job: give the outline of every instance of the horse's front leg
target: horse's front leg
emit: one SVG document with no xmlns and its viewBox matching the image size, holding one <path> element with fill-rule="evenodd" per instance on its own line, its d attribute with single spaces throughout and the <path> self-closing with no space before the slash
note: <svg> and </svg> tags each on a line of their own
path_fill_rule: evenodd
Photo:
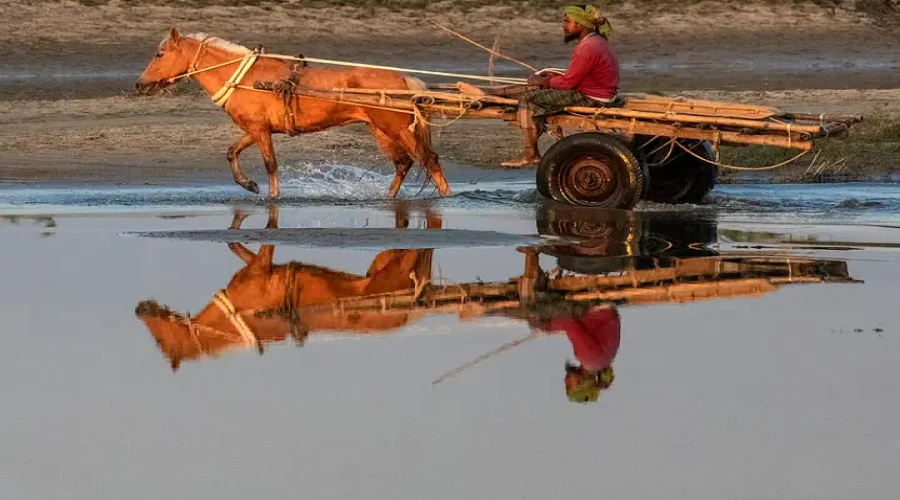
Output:
<svg viewBox="0 0 900 500">
<path fill-rule="evenodd" d="M 268 176 L 268 193 L 270 198 L 277 198 L 280 194 L 280 190 L 277 172 L 278 167 L 275 155 L 274 147 L 272 143 L 271 131 L 266 130 L 256 134 L 256 142 L 261 154 Z"/>
<path fill-rule="evenodd" d="M 240 153 L 257 141 L 257 137 L 252 134 L 246 133 L 230 146 L 226 156 L 233 174 L 234 181 L 239 185 L 251 192 L 259 194 L 259 189 L 257 183 L 249 179 L 240 167 L 239 160 Z"/>
<path fill-rule="evenodd" d="M 230 242 L 226 245 L 234 254 L 248 265 L 256 258 L 256 254 L 249 250 L 242 244 L 238 242 Z M 251 214 L 238 210 L 234 210 L 233 219 L 230 228 L 228 229 L 235 230 L 241 229 L 242 222 Z"/>
</svg>

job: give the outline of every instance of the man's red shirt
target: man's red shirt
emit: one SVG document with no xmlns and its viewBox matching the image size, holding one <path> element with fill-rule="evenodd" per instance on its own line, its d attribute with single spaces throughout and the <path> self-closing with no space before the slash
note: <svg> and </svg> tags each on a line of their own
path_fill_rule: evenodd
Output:
<svg viewBox="0 0 900 500">
<path fill-rule="evenodd" d="M 573 52 L 571 61 L 564 75 L 551 77 L 548 84 L 549 88 L 567 90 L 574 89 L 592 98 L 607 99 L 615 97 L 618 91 L 619 79 L 619 67 L 617 58 L 606 38 L 595 34 L 590 34 L 579 42 Z"/>
</svg>

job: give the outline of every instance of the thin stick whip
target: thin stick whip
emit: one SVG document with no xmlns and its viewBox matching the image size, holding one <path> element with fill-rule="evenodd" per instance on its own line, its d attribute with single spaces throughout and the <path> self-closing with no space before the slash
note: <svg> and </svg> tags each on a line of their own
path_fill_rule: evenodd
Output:
<svg viewBox="0 0 900 500">
<path fill-rule="evenodd" d="M 481 355 L 473 360 L 446 373 L 433 381 L 433 385 L 435 385 L 450 377 L 454 376 L 471 367 L 485 360 L 502 352 L 522 344 L 528 341 L 539 337 L 540 336 L 533 333 L 528 336 L 505 344 L 487 353 Z"/>
<path fill-rule="evenodd" d="M 495 55 L 492 51 L 489 58 L 488 69 L 488 77 L 495 77 Z M 493 51 L 499 51 L 499 37 L 495 35 L 494 42 L 492 48 Z M 493 86 L 494 84 L 493 80 L 489 83 Z"/>
<path fill-rule="evenodd" d="M 536 68 L 523 62 L 493 50 L 470 39 L 432 20 L 431 23 L 443 30 L 488 52 L 502 58 L 520 65 L 534 72 L 538 71 Z"/>
</svg>

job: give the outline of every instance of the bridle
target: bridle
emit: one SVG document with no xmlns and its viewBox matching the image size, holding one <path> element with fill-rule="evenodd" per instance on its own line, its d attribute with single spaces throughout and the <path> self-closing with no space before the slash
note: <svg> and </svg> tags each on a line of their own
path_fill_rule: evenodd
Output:
<svg viewBox="0 0 900 500">
<path fill-rule="evenodd" d="M 197 66 L 202 56 L 209 44 L 209 40 L 203 40 L 200 44 L 190 64 L 187 72 L 165 80 L 169 84 L 177 83 L 178 81 L 200 73 L 237 63 L 238 67 L 232 75 L 211 98 L 218 107 L 223 107 L 231 96 L 240 82 L 255 63 L 261 54 L 261 50 L 255 50 L 241 57 L 208 67 L 197 69 Z"/>
</svg>

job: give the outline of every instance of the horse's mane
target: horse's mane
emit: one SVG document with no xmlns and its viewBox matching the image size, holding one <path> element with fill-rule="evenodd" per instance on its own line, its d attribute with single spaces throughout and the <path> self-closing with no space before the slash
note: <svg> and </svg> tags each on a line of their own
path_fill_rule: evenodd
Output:
<svg viewBox="0 0 900 500">
<path fill-rule="evenodd" d="M 250 49 L 246 47 L 217 37 L 211 36 L 204 32 L 198 32 L 185 35 L 183 37 L 195 40 L 199 42 L 206 42 L 208 46 L 215 47 L 234 53 L 237 55 L 245 55 L 251 53 Z M 160 49 L 169 39 L 168 35 L 160 44 Z"/>
</svg>

